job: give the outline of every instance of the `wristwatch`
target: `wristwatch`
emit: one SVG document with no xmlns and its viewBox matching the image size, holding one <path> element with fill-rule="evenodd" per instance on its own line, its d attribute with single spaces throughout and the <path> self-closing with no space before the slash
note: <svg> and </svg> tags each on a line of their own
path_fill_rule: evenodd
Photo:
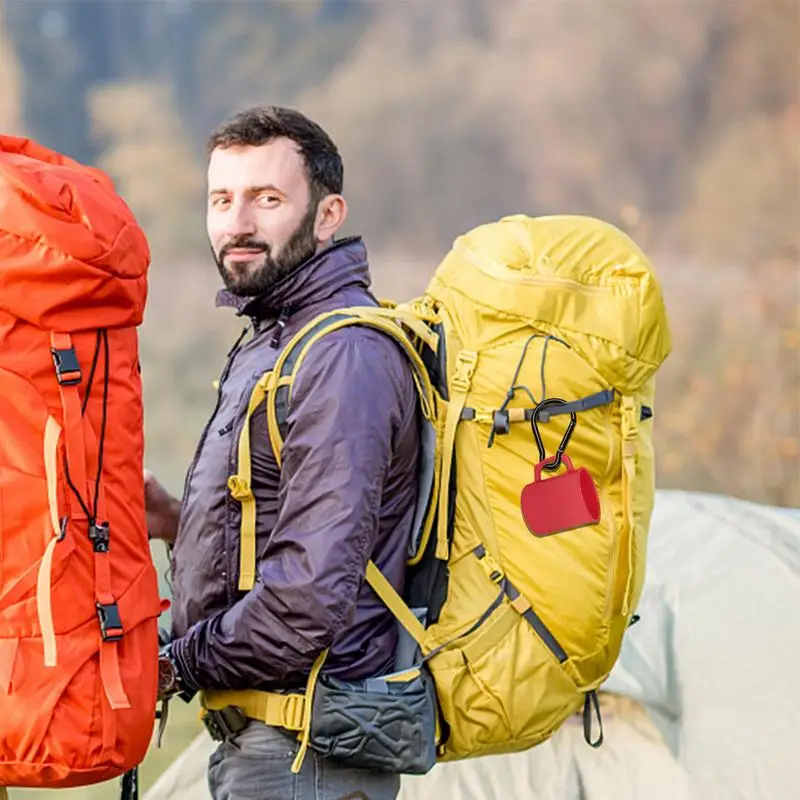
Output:
<svg viewBox="0 0 800 800">
<path fill-rule="evenodd" d="M 159 655 L 158 662 L 158 693 L 159 697 L 166 697 L 175 693 L 179 690 L 177 670 L 173 662 L 164 648 Z"/>
</svg>

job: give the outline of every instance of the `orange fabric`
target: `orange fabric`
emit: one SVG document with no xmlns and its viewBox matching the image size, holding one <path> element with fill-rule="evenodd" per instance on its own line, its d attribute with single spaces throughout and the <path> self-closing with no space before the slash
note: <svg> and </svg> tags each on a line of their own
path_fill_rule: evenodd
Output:
<svg viewBox="0 0 800 800">
<path fill-rule="evenodd" d="M 0 786 L 63 787 L 87 785 L 119 776 L 143 761 L 154 729 L 157 693 L 157 619 L 162 609 L 144 518 L 142 394 L 137 333 L 145 308 L 150 254 L 145 236 L 107 176 L 25 139 L 0 136 L 0 720 Z M 122 628 L 120 639 L 103 640 L 96 604 L 118 610 Z M 59 426 L 56 475 L 46 464 L 44 441 L 49 418 Z M 108 522 L 109 548 L 95 548 L 89 536 L 93 518 L 98 523 Z M 80 371 L 67 369 L 59 382 L 51 348 L 66 355 L 67 368 L 73 351 Z M 61 538 L 54 538 L 53 497 L 57 501 Z"/>
</svg>

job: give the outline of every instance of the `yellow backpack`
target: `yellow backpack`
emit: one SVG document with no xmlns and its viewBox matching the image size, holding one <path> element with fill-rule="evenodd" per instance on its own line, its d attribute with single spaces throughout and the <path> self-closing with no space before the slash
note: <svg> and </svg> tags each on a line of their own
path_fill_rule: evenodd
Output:
<svg viewBox="0 0 800 800">
<path fill-rule="evenodd" d="M 587 740 L 596 747 L 603 738 L 591 741 L 591 711 L 599 713 L 596 691 L 611 672 L 640 596 L 644 578 L 646 546 L 655 488 L 653 440 L 654 376 L 672 347 L 662 293 L 647 258 L 625 234 L 600 220 L 579 216 L 528 217 L 519 215 L 477 227 L 455 241 L 423 296 L 409 303 L 338 310 L 315 319 L 288 344 L 275 367 L 252 395 L 250 413 L 266 402 L 271 443 L 278 462 L 293 376 L 318 337 L 349 324 L 372 325 L 397 338 L 413 365 L 426 425 L 417 529 L 409 548 L 409 579 L 405 597 L 398 596 L 371 561 L 366 574 L 370 584 L 418 644 L 434 683 L 441 721 L 436 756 L 441 761 L 524 750 L 545 740 L 582 707 Z M 540 461 L 548 461 L 550 480 L 571 467 L 588 470 L 599 495 L 600 522 L 546 536 L 533 535 L 522 518 L 521 495 Z M 254 509 L 244 512 L 240 588 L 251 586 L 255 560 Z M 239 472 L 231 481 L 232 490 L 250 480 L 248 425 L 241 438 Z M 427 587 L 422 618 L 419 613 L 419 586 Z"/>
</svg>

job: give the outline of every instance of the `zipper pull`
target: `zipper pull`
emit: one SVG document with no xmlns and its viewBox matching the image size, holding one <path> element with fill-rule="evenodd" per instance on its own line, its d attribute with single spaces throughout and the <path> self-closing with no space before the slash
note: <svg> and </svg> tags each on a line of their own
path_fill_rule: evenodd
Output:
<svg viewBox="0 0 800 800">
<path fill-rule="evenodd" d="M 283 306 L 270 343 L 270 349 L 276 349 L 279 347 L 282 334 L 285 328 L 291 313 L 291 306 L 287 304 Z"/>
</svg>

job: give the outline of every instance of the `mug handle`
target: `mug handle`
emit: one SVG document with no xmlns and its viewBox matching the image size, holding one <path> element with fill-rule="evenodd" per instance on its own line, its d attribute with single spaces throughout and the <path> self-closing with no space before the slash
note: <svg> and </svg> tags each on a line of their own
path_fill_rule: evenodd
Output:
<svg viewBox="0 0 800 800">
<path fill-rule="evenodd" d="M 534 472 L 535 481 L 541 481 L 542 470 L 547 467 L 548 464 L 556 460 L 556 456 L 552 456 L 536 464 Z M 575 470 L 569 457 L 566 453 L 561 456 L 562 463 L 565 464 L 567 472 Z"/>
</svg>

